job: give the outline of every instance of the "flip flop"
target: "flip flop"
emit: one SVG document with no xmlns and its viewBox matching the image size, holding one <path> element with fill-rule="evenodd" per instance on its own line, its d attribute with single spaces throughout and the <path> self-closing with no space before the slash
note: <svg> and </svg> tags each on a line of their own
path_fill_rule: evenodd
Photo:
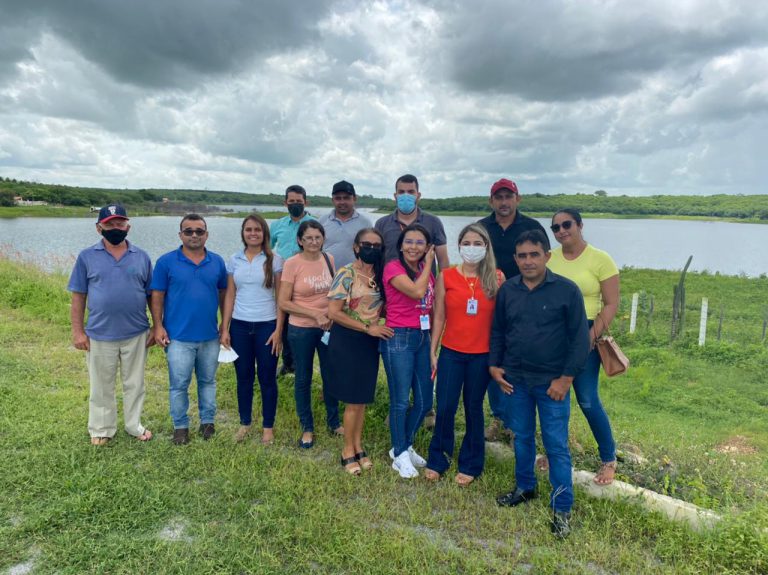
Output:
<svg viewBox="0 0 768 575">
<path fill-rule="evenodd" d="M 356 476 L 360 475 L 362 470 L 360 465 L 357 460 L 355 456 L 351 456 L 353 457 L 345 458 L 341 457 L 340 461 L 341 465 L 347 473 Z"/>
<path fill-rule="evenodd" d="M 91 437 L 91 445 L 98 446 L 103 446 L 107 444 L 111 439 L 110 437 Z"/>
<path fill-rule="evenodd" d="M 462 487 L 466 487 L 470 485 L 474 481 L 475 477 L 462 473 L 458 473 L 455 477 L 455 481 L 458 485 Z"/>
<path fill-rule="evenodd" d="M 152 432 L 150 430 L 146 429 L 145 430 L 141 435 L 135 437 L 138 441 L 142 442 L 146 442 L 151 440 L 153 436 Z"/>
<path fill-rule="evenodd" d="M 357 452 L 354 457 L 358 462 L 360 466 L 363 470 L 369 470 L 373 467 L 373 463 L 370 459 L 365 451 Z"/>
<path fill-rule="evenodd" d="M 606 486 L 611 484 L 614 480 L 617 467 L 617 461 L 613 461 L 611 462 L 603 463 L 593 479 L 594 483 L 601 486 Z"/>
<path fill-rule="evenodd" d="M 424 478 L 428 481 L 434 482 L 438 481 L 441 477 L 441 474 L 438 472 L 429 468 L 425 468 L 424 474 Z"/>
</svg>

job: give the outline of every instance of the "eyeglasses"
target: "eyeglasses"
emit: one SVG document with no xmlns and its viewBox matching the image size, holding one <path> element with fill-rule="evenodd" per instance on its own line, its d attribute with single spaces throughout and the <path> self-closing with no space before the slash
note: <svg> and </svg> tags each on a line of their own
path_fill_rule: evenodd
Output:
<svg viewBox="0 0 768 575">
<path fill-rule="evenodd" d="M 187 237 L 190 237 L 194 235 L 200 237 L 204 236 L 208 231 L 204 229 L 192 228 L 186 228 L 181 231 L 182 234 Z"/>
<path fill-rule="evenodd" d="M 361 241 L 363 242 L 360 242 L 360 247 L 370 249 L 381 249 L 383 244 L 379 243 L 374 243 L 365 241 Z"/>
<path fill-rule="evenodd" d="M 416 246 L 421 247 L 426 246 L 427 242 L 424 240 L 420 240 L 406 239 L 402 241 L 403 245 L 412 246 Z"/>
<path fill-rule="evenodd" d="M 306 243 L 322 243 L 324 239 L 322 236 L 317 236 L 315 237 L 302 237 L 301 240 Z"/>
<path fill-rule="evenodd" d="M 575 224 L 575 220 L 568 220 L 560 224 L 554 224 L 549 226 L 553 233 L 558 233 L 561 228 L 565 230 L 569 230 Z"/>
</svg>

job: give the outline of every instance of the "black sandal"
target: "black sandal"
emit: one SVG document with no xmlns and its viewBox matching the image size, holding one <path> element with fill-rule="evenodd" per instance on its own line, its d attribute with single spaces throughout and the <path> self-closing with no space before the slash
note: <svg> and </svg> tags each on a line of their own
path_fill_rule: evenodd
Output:
<svg viewBox="0 0 768 575">
<path fill-rule="evenodd" d="M 361 468 L 355 455 L 348 458 L 341 458 L 340 461 L 341 465 L 345 470 L 348 473 L 356 476 L 361 474 Z M 357 466 L 350 468 L 346 466 L 348 466 L 354 464 Z"/>
<path fill-rule="evenodd" d="M 364 450 L 355 454 L 354 458 L 359 464 L 362 469 L 367 470 L 371 469 L 373 467 L 373 463 L 370 459 Z M 365 459 L 368 461 L 361 461 Z"/>
</svg>

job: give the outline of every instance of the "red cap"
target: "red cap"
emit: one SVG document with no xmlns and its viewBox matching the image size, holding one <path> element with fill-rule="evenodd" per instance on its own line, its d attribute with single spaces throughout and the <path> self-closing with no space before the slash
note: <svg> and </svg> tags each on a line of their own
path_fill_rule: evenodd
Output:
<svg viewBox="0 0 768 575">
<path fill-rule="evenodd" d="M 518 189 L 516 184 L 512 181 L 505 178 L 502 178 L 493 184 L 491 188 L 490 195 L 492 196 L 498 191 L 504 189 L 508 190 L 518 195 Z"/>
</svg>

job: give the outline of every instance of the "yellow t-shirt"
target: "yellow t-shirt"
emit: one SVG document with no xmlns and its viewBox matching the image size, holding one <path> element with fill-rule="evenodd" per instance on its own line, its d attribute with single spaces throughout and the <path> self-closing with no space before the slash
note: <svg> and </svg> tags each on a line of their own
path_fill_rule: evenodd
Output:
<svg viewBox="0 0 768 575">
<path fill-rule="evenodd" d="M 587 318 L 593 321 L 602 308 L 602 296 L 600 286 L 600 282 L 619 274 L 619 270 L 611 257 L 607 253 L 588 244 L 584 251 L 575 260 L 567 260 L 563 255 L 561 246 L 551 251 L 551 257 L 547 265 L 550 270 L 571 280 L 579 287 L 584 298 Z"/>
</svg>

